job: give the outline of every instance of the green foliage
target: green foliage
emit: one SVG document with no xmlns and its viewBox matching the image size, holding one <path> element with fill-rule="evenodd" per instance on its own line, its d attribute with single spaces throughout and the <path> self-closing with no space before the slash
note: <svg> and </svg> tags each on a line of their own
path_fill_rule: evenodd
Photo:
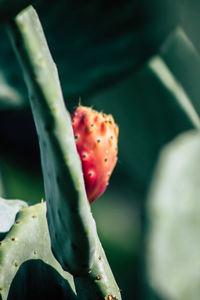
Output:
<svg viewBox="0 0 200 300">
<path fill-rule="evenodd" d="M 198 167 L 200 160 L 200 136 L 199 131 L 192 131 L 181 135 L 166 147 L 161 153 L 158 164 L 149 194 L 148 205 L 149 218 L 148 247 L 148 262 L 149 266 L 148 270 L 150 283 L 160 294 L 165 299 L 198 299 L 200 291 L 200 271 L 199 267 L 200 239 L 200 221 L 199 216 L 200 208 L 199 195 L 200 179 Z"/>
<path fill-rule="evenodd" d="M 47 218 L 53 253 L 60 263 L 63 269 L 67 270 L 72 274 L 79 277 L 83 276 L 83 279 L 78 280 L 78 287 L 77 291 L 79 299 L 85 299 L 86 291 L 90 292 L 90 297 L 93 298 L 95 294 L 97 299 L 103 299 L 108 295 L 113 295 L 120 300 L 120 293 L 108 264 L 97 235 L 95 223 L 92 217 L 85 191 L 80 160 L 76 150 L 70 116 L 65 107 L 55 66 L 52 60 L 36 13 L 31 6 L 17 16 L 10 26 L 10 34 L 25 75 L 27 85 L 40 145 L 42 164 L 47 202 Z"/>
<path fill-rule="evenodd" d="M 64 269 L 69 269 L 74 273 L 87 272 L 91 266 L 91 262 L 95 247 L 94 234 L 95 229 L 91 214 L 89 210 L 89 206 L 84 188 L 84 184 L 81 172 L 81 164 L 76 150 L 70 116 L 65 109 L 56 70 L 44 38 L 36 13 L 30 8 L 18 15 L 15 21 L 11 26 L 11 32 L 15 46 L 25 72 L 25 76 L 29 90 L 29 95 L 39 138 L 45 186 L 45 191 L 48 209 L 47 214 L 47 218 L 50 230 L 53 251 Z M 80 253 L 76 251 L 82 247 L 84 248 Z M 79 206 L 82 213 L 73 213 L 79 210 Z"/>
<path fill-rule="evenodd" d="M 13 300 L 16 299 L 34 299 L 34 295 L 39 299 L 44 299 L 49 295 L 55 295 L 55 290 L 60 292 L 60 299 L 65 299 L 66 295 L 70 299 L 76 299 L 74 291 L 73 280 L 72 276 L 68 273 L 63 271 L 61 267 L 52 254 L 50 241 L 46 217 L 46 203 L 42 203 L 34 206 L 22 208 L 19 213 L 18 213 L 14 224 L 9 231 L 4 239 L 0 243 L 0 293 L 2 300 L 7 299 Z M 13 218 L 18 208 L 25 205 L 22 201 L 6 200 L 1 199 L 0 204 L 6 206 L 5 213 L 10 216 L 10 220 L 6 223 L 10 227 L 11 216 Z M 0 219 L 0 231 L 6 230 L 5 229 L 4 219 Z"/>
<path fill-rule="evenodd" d="M 79 160 L 75 150 L 69 115 L 63 102 L 63 96 L 70 112 L 77 103 L 80 95 L 82 105 L 92 105 L 96 109 L 113 114 L 120 128 L 119 143 L 119 162 L 106 192 L 92 207 L 99 235 L 116 278 L 122 291 L 123 299 L 145 299 L 150 300 L 171 299 L 199 299 L 199 281 L 198 254 L 199 250 L 198 193 L 198 132 L 182 134 L 191 129 L 199 129 L 199 86 L 200 65 L 199 46 L 199 1 L 141 0 L 110 2 L 99 0 L 86 2 L 65 0 L 57 2 L 38 1 L 36 7 L 41 19 L 46 37 L 58 69 L 63 93 L 62 97 L 56 68 L 49 55 L 40 25 L 31 11 L 19 15 L 12 24 L 11 33 L 28 85 L 32 108 L 39 138 L 47 204 L 47 218 L 50 234 L 47 238 L 59 263 L 55 259 L 51 265 L 45 259 L 29 255 L 28 260 L 21 263 L 17 269 L 7 261 L 5 265 L 12 274 L 6 287 L 10 299 L 39 299 L 38 289 L 42 291 L 41 299 L 59 298 L 102 299 L 111 294 L 118 295 L 118 289 L 97 236 L 95 224 L 86 199 Z M 0 182 L 1 195 L 36 202 L 43 197 L 42 182 L 38 175 L 40 171 L 39 161 L 35 160 L 37 148 L 33 133 L 35 129 L 30 114 L 22 73 L 17 64 L 2 24 L 0 31 L 0 133 L 1 137 L 0 164 L 2 178 Z M 0 2 L 0 22 L 11 16 L 17 6 L 24 1 L 15 1 L 12 7 Z M 7 226 L 1 234 L 3 241 L 18 209 L 11 211 Z M 25 233 L 23 245 L 29 245 L 29 235 Z M 12 257 L 14 243 L 10 242 L 8 254 Z M 62 270 L 73 272 L 75 287 L 71 284 L 73 277 Z M 53 288 L 46 289 L 50 281 Z"/>
<path fill-rule="evenodd" d="M 103 0 L 90 1 L 86 3 L 79 0 L 73 1 L 68 1 L 62 0 L 58 2 L 50 1 L 48 4 L 44 1 L 36 1 L 36 8 L 39 13 L 51 51 L 58 67 L 62 86 L 65 99 L 72 99 L 72 106 L 76 104 L 74 100 L 81 96 L 85 98 L 102 90 L 133 72 L 138 70 L 143 63 L 154 54 L 157 52 L 161 44 L 174 27 L 178 24 L 179 19 L 176 1 L 168 0 L 153 0 L 149 1 L 143 0 L 121 1 L 110 1 L 108 6 L 107 1 Z M 6 86 L 10 85 L 21 98 L 17 103 L 23 107 L 29 104 L 25 89 L 20 70 L 10 48 L 10 44 L 6 39 L 4 32 L 0 31 L 0 38 L 3 42 L 0 51 L 0 64 Z M 22 3 L 29 2 L 24 0 L 19 0 L 11 5 L 4 1 L 7 10 L 17 7 Z M 11 109 L 17 107 L 5 101 L 0 93 L 0 98 L 4 105 L 0 105 L 1 110 L 7 105 L 7 109 Z M 4 17 L 7 15 L 0 2 L 0 11 Z M 57 22 L 57 15 L 62 22 Z M 0 12 L 0 21 L 2 17 Z"/>
<path fill-rule="evenodd" d="M 178 134 L 186 130 L 199 127 L 199 118 L 192 106 L 190 100 L 184 98 L 184 91 L 182 91 L 179 84 L 174 84 L 174 77 L 169 70 L 160 56 L 155 56 L 136 74 L 132 75 L 129 79 L 95 96 L 88 99 L 89 103 L 100 109 L 102 105 L 106 111 L 112 111 L 115 116 L 120 129 L 119 140 L 119 146 L 120 162 L 127 167 L 126 171 L 133 181 L 137 189 L 145 191 L 147 190 L 157 159 L 158 154 L 163 146 Z M 124 105 L 125 100 L 129 105 Z M 185 106 L 184 100 L 187 101 Z"/>
<path fill-rule="evenodd" d="M 163 44 L 160 50 L 160 54 L 162 58 L 179 84 L 185 92 L 186 95 L 189 99 L 193 105 L 198 115 L 200 114 L 199 93 L 199 81 L 198 79 L 200 75 L 200 58 L 199 53 L 189 38 L 181 27 L 179 27 L 174 31 L 172 32 Z"/>
</svg>

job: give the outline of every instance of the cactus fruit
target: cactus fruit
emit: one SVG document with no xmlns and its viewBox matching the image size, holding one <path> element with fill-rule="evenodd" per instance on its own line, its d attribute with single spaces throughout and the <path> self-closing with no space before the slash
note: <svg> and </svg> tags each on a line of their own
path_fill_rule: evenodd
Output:
<svg viewBox="0 0 200 300">
<path fill-rule="evenodd" d="M 117 154 L 118 150 L 117 146 L 119 129 L 112 116 L 113 115 L 107 115 L 101 112 L 98 112 L 89 107 L 82 106 L 80 105 L 72 115 L 72 125 L 76 142 L 76 146 L 81 160 L 87 196 L 90 203 L 97 199 L 105 190 L 108 184 L 110 176 L 117 162 Z"/>
</svg>

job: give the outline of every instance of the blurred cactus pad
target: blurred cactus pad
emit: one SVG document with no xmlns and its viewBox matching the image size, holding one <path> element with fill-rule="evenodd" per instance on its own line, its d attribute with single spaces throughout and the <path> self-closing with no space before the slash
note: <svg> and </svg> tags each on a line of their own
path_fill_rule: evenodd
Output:
<svg viewBox="0 0 200 300">
<path fill-rule="evenodd" d="M 199 300 L 200 289 L 199 242 L 199 212 L 198 196 L 200 192 L 199 175 L 200 83 L 200 57 L 199 53 L 200 3 L 195 0 L 148 0 L 106 1 L 102 0 L 86 1 L 48 1 L 9 0 L 0 2 L 0 126 L 1 143 L 0 152 L 0 300 L 65 299 L 127 300 L 131 299 L 154 300 Z M 101 116 L 112 115 L 119 128 L 118 160 L 106 190 L 109 178 L 103 179 L 103 186 L 98 188 L 98 200 L 90 204 L 96 197 L 91 196 L 91 181 L 86 182 L 84 157 L 78 156 L 93 143 L 85 138 L 85 130 L 74 127 L 71 116 L 78 106 L 91 107 L 91 111 L 99 111 Z M 114 167 L 117 155 L 107 154 L 107 139 L 94 135 L 93 139 L 103 147 L 94 153 L 92 160 L 94 170 L 100 170 L 109 157 L 110 169 L 105 171 L 106 176 Z M 84 135 L 84 147 L 79 145 L 74 133 Z"/>
</svg>

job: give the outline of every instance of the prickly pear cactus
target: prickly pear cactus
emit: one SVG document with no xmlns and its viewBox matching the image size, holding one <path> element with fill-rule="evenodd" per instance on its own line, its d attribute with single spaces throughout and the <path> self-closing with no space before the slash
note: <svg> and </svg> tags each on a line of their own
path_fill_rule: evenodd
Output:
<svg viewBox="0 0 200 300">
<path fill-rule="evenodd" d="M 11 226 L 5 238 L 1 240 L 0 245 L 0 299 L 4 300 L 29 299 L 47 299 L 52 299 L 52 295 L 56 295 L 55 291 L 59 292 L 60 299 L 76 299 L 76 295 L 74 290 L 73 277 L 68 273 L 63 270 L 52 254 L 46 218 L 46 203 L 41 203 L 34 206 L 28 207 L 25 202 L 21 201 L 0 199 L 0 207 L 4 207 L 4 215 L 9 216 L 6 224 L 7 228 L 5 228 L 5 219 L 0 218 L 0 232 L 3 232 Z M 15 218 L 17 208 L 17 204 L 20 210 Z M 10 225 L 14 218 L 16 220 L 12 226 Z M 52 284 L 47 284 L 50 280 Z"/>
<path fill-rule="evenodd" d="M 47 204 L 47 220 L 52 250 L 56 258 L 64 270 L 69 272 L 74 276 L 78 299 L 121 299 L 120 292 L 107 261 L 96 231 L 96 225 L 91 213 L 85 189 L 80 158 L 76 150 L 76 146 L 71 122 L 71 118 L 65 106 L 56 69 L 47 46 L 42 28 L 36 13 L 32 7 L 29 7 L 22 12 L 10 23 L 9 32 L 17 55 L 24 72 L 25 77 L 28 88 L 30 101 L 39 140 L 45 189 L 45 193 Z"/>
<path fill-rule="evenodd" d="M 116 125 L 112 116 L 101 113 L 99 113 L 91 108 L 87 107 L 79 106 L 72 115 L 72 122 L 76 143 L 77 150 L 81 159 L 84 178 L 87 196 L 90 203 L 97 199 L 105 190 L 108 184 L 112 172 L 117 162 L 117 153 L 118 149 L 117 145 L 118 139 L 118 126 Z"/>
</svg>

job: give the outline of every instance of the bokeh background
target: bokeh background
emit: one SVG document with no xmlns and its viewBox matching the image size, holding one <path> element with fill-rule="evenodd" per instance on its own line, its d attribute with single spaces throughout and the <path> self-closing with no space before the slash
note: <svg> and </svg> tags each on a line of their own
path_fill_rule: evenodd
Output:
<svg viewBox="0 0 200 300">
<path fill-rule="evenodd" d="M 200 96 L 200 60 L 199 56 L 200 46 L 200 2 L 196 0 L 158 0 L 94 1 L 64 0 L 57 3 L 53 1 L 39 1 L 34 5 L 40 17 L 51 52 L 58 69 L 67 109 L 71 112 L 75 109 L 81 99 L 82 104 L 113 115 L 120 128 L 118 163 L 106 191 L 99 200 L 92 204 L 92 209 L 97 225 L 98 232 L 112 269 L 121 290 L 123 299 L 179 299 L 176 294 L 166 292 L 167 288 L 162 288 L 159 282 L 152 283 L 153 276 L 148 270 L 149 266 L 146 262 L 147 253 L 151 220 L 146 204 L 159 157 L 160 151 L 179 134 L 191 129 L 199 128 Z M 29 204 L 40 202 L 44 195 L 37 137 L 29 105 L 27 92 L 23 77 L 6 32 L 5 26 L 1 24 L 0 31 L 0 174 L 0 193 L 2 197 L 26 200 Z M 181 299 L 200 299 L 186 296 Z"/>
</svg>

